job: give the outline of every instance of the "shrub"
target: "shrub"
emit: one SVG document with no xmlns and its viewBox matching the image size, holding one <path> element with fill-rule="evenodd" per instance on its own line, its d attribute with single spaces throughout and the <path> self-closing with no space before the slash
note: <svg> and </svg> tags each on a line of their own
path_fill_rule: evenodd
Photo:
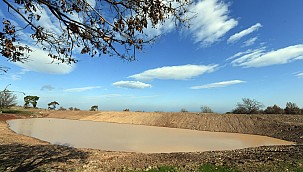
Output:
<svg viewBox="0 0 303 172">
<path fill-rule="evenodd" d="M 201 106 L 201 112 L 204 113 L 213 113 L 212 109 L 210 107 L 206 106 Z"/>
<path fill-rule="evenodd" d="M 301 114 L 301 109 L 295 104 L 297 103 L 288 102 L 287 101 L 286 106 L 284 110 L 286 114 Z"/>
<path fill-rule="evenodd" d="M 277 105 L 275 104 L 274 106 L 270 106 L 265 109 L 264 112 L 266 114 L 284 114 L 284 110 Z"/>
<path fill-rule="evenodd" d="M 184 108 L 183 108 L 179 111 L 182 112 L 189 112 Z"/>
</svg>

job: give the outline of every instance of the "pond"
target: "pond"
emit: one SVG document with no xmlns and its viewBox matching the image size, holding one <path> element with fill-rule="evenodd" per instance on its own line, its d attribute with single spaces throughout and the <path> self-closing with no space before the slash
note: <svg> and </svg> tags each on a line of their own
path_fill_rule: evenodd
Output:
<svg viewBox="0 0 303 172">
<path fill-rule="evenodd" d="M 153 153 L 186 152 L 224 150 L 229 150 L 240 149 L 250 147 L 256 147 L 266 145 L 285 145 L 294 144 L 290 142 L 264 136 L 252 135 L 235 133 L 213 132 L 171 128 L 148 126 L 99 122 L 48 118 L 35 118 L 31 119 L 24 119 L 8 120 L 9 128 L 17 133 L 32 137 L 55 144 L 64 145 L 80 148 L 90 148 L 111 151 L 121 151 L 132 152 Z"/>
</svg>

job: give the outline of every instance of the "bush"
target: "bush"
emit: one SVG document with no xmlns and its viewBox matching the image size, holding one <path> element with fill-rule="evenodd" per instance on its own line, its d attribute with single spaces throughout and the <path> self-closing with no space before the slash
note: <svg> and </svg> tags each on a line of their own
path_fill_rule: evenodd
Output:
<svg viewBox="0 0 303 172">
<path fill-rule="evenodd" d="M 184 108 L 183 108 L 179 111 L 182 112 L 189 112 Z"/>
<path fill-rule="evenodd" d="M 61 107 L 57 110 L 65 111 L 66 109 L 67 108 Z"/>
<path fill-rule="evenodd" d="M 129 112 L 131 110 L 127 108 L 127 109 L 122 110 L 125 112 Z"/>
<path fill-rule="evenodd" d="M 295 104 L 297 103 L 288 102 L 287 101 L 286 106 L 284 110 L 286 114 L 302 114 L 301 111 L 301 109 Z"/>
<path fill-rule="evenodd" d="M 275 104 L 274 106 L 270 106 L 265 109 L 264 112 L 266 114 L 284 114 L 284 110 L 277 105 Z"/>
<path fill-rule="evenodd" d="M 204 113 L 213 113 L 212 109 L 210 107 L 206 106 L 201 106 L 201 112 Z"/>
</svg>

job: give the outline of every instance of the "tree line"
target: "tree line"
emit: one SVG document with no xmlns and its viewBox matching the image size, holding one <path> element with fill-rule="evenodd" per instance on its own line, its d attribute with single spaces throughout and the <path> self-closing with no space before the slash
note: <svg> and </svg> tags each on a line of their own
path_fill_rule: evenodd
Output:
<svg viewBox="0 0 303 172">
<path fill-rule="evenodd" d="M 13 93 L 18 91 L 12 91 L 7 89 L 8 85 L 3 91 L 0 91 L 0 112 L 2 108 L 3 109 L 7 109 L 14 106 L 17 106 L 17 96 Z M 26 108 L 37 108 L 38 100 L 41 98 L 38 96 L 34 96 L 28 95 L 24 97 L 24 103 L 23 107 Z M 51 110 L 56 110 L 57 106 L 60 105 L 57 101 L 53 101 L 47 104 L 50 111 Z M 98 107 L 97 105 L 93 105 L 92 107 L 91 105 L 90 111 L 98 111 Z M 70 107 L 67 109 L 71 110 L 77 111 L 81 109 L 74 107 Z M 61 106 L 58 110 L 68 110 L 65 108 Z M 26 93 L 20 92 L 18 93 L 22 93 L 24 94 Z"/>
<path fill-rule="evenodd" d="M 303 116 L 303 108 L 299 108 L 297 104 L 292 102 L 287 102 L 284 108 L 282 108 L 279 106 L 275 104 L 273 106 L 269 106 L 264 109 L 264 104 L 256 100 L 247 98 L 243 98 L 242 101 L 243 102 L 237 103 L 235 110 L 234 108 L 231 113 L 236 114 L 302 114 Z"/>
<path fill-rule="evenodd" d="M 227 112 L 227 114 L 231 114 L 229 113 L 236 114 L 299 114 L 303 115 L 303 108 L 299 108 L 297 104 L 292 102 L 287 102 L 284 108 L 282 108 L 275 104 L 273 106 L 269 106 L 264 109 L 264 104 L 254 99 L 244 98 L 243 97 L 242 102 L 237 103 L 235 108 L 230 112 Z M 0 91 L 0 110 L 5 108 L 9 108 L 17 105 L 17 96 L 13 93 L 17 91 L 11 91 L 7 89 L 7 87 L 2 91 Z M 24 108 L 37 108 L 37 104 L 40 97 L 28 95 L 24 97 Z M 51 110 L 56 110 L 57 106 L 57 105 L 61 105 L 56 101 L 51 101 L 53 102 L 48 103 L 48 109 Z M 209 107 L 205 105 L 201 106 L 201 112 L 204 113 L 213 113 L 213 110 Z M 90 111 L 98 111 L 99 107 L 96 105 L 94 105 L 90 107 Z M 76 110 L 81 110 L 75 107 L 70 107 L 67 109 L 78 111 Z M 180 112 L 187 112 L 186 108 L 182 108 Z M 65 108 L 61 106 L 58 110 L 68 110 Z M 23 93 L 24 95 L 23 91 L 18 93 Z"/>
</svg>

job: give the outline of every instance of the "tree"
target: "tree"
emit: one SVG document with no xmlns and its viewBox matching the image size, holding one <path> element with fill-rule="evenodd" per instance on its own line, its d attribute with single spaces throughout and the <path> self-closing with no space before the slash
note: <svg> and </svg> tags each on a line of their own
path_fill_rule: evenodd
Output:
<svg viewBox="0 0 303 172">
<path fill-rule="evenodd" d="M 24 107 L 27 108 L 29 107 L 29 104 L 32 104 L 33 108 L 36 108 L 37 104 L 38 99 L 39 101 L 39 97 L 37 96 L 28 96 L 24 97 L 24 103 L 25 101 Z"/>
<path fill-rule="evenodd" d="M 0 109 L 7 108 L 14 106 L 18 103 L 16 103 L 17 99 L 17 96 L 12 93 L 12 91 L 11 91 L 6 88 L 2 91 L 0 91 Z"/>
<path fill-rule="evenodd" d="M 98 111 L 98 106 L 96 105 L 93 106 L 92 105 L 90 111 Z"/>
<path fill-rule="evenodd" d="M 233 113 L 238 114 L 256 114 L 260 113 L 260 112 L 262 109 L 263 105 L 262 103 L 257 101 L 258 100 L 254 100 L 247 98 L 243 98 L 242 101 L 242 103 L 237 103 L 237 107 L 233 110 Z"/>
<path fill-rule="evenodd" d="M 213 113 L 212 109 L 210 107 L 203 105 L 205 106 L 201 106 L 201 112 L 204 113 Z"/>
<path fill-rule="evenodd" d="M 179 111 L 184 113 L 187 112 L 189 111 L 185 108 L 183 108 Z"/>
<path fill-rule="evenodd" d="M 143 46 L 154 41 L 157 36 L 148 35 L 147 28 L 155 28 L 168 20 L 173 20 L 177 28 L 180 27 L 189 27 L 189 21 L 188 10 L 191 0 L 148 0 L 144 1 L 140 0 L 95 0 L 95 4 L 88 3 L 87 0 L 16 0 L 14 1 L 2 0 L 7 6 L 8 12 L 22 20 L 19 24 L 26 23 L 17 29 L 8 18 L 3 20 L 3 30 L 0 34 L 0 51 L 2 55 L 12 62 L 24 62 L 28 57 L 27 55 L 31 50 L 30 46 L 37 45 L 42 49 L 49 52 L 49 57 L 54 60 L 58 60 L 63 63 L 76 63 L 77 59 L 72 56 L 73 52 L 78 51 L 82 54 L 88 54 L 93 57 L 103 54 L 114 55 L 127 60 L 135 60 L 136 50 L 142 50 Z M 30 33 L 21 35 L 30 35 L 29 39 L 34 42 L 30 45 L 23 45 L 18 37 L 19 30 Z M 51 19 L 56 30 L 54 31 L 44 25 L 40 20 L 44 14 Z"/>
<path fill-rule="evenodd" d="M 295 104 L 297 103 L 288 102 L 287 101 L 286 106 L 284 110 L 286 114 L 301 114 L 301 109 Z"/>
<path fill-rule="evenodd" d="M 270 106 L 265 109 L 264 112 L 264 113 L 269 114 L 284 114 L 284 110 L 277 105 L 275 104 L 274 106 Z"/>
<path fill-rule="evenodd" d="M 72 107 L 67 108 L 72 111 L 73 110 L 75 109 Z"/>
<path fill-rule="evenodd" d="M 59 105 L 59 103 L 55 101 L 48 103 L 48 109 L 51 110 L 55 110 L 56 109 L 56 105 Z"/>
</svg>

